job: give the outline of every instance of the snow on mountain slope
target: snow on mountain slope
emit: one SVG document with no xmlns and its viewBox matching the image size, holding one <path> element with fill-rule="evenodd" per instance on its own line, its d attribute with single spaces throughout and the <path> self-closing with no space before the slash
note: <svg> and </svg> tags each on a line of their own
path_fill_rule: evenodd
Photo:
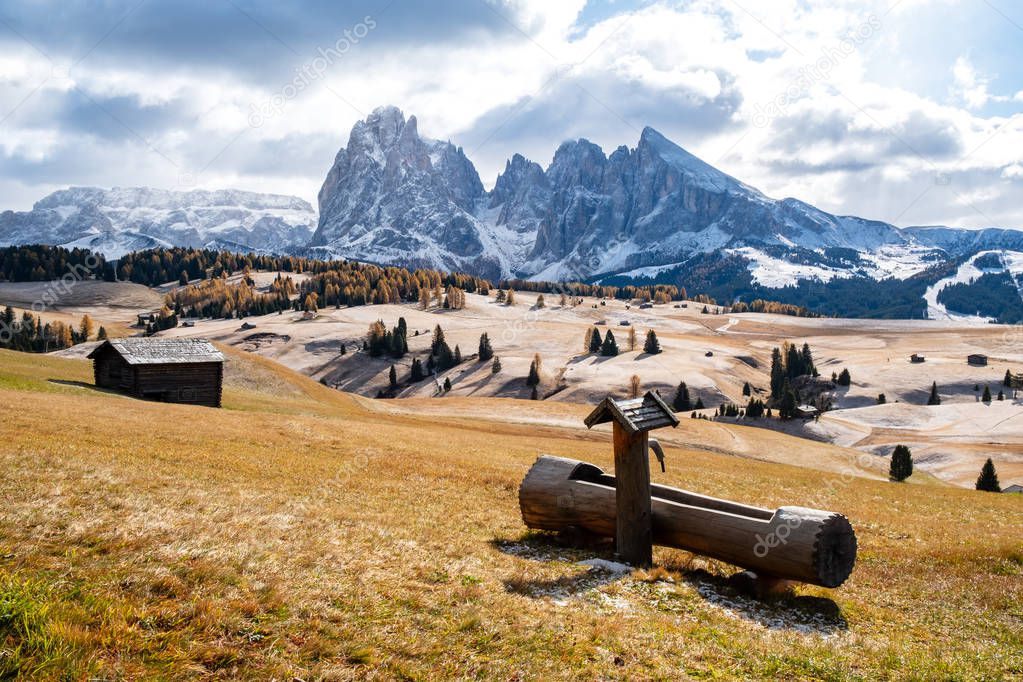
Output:
<svg viewBox="0 0 1023 682">
<path fill-rule="evenodd" d="M 928 306 L 928 318 L 935 319 L 968 322 L 992 322 L 991 318 L 975 315 L 970 315 L 948 310 L 946 306 L 938 301 L 938 296 L 943 289 L 957 283 L 967 284 L 986 274 L 1008 272 L 1015 278 L 1023 274 L 1023 252 L 990 250 L 977 253 L 964 262 L 953 275 L 942 279 L 929 287 L 923 296 Z M 996 267 L 978 267 L 977 260 L 989 255 L 996 255 L 1000 260 L 1000 265 Z M 1023 285 L 1017 285 L 1020 289 L 1020 294 L 1023 298 Z"/>
<path fill-rule="evenodd" d="M 317 218 L 309 203 L 295 197 L 230 190 L 206 191 L 176 191 L 145 188 L 114 188 L 108 190 L 84 187 L 74 187 L 55 192 L 37 202 L 31 211 L 0 213 L 0 244 L 42 243 L 72 247 L 87 247 L 114 259 L 129 251 L 166 246 L 200 247 L 224 243 L 256 251 L 281 252 L 308 244 Z"/>
</svg>

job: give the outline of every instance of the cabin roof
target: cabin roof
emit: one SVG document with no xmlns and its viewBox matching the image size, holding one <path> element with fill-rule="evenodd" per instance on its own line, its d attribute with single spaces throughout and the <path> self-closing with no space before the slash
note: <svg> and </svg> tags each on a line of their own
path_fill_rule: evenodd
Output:
<svg viewBox="0 0 1023 682">
<path fill-rule="evenodd" d="M 616 400 L 610 396 L 601 401 L 585 420 L 586 427 L 591 428 L 595 425 L 612 421 L 618 422 L 630 433 L 639 433 L 666 426 L 678 427 L 679 421 L 674 413 L 655 392 L 648 391 L 643 397 L 624 400 Z"/>
<path fill-rule="evenodd" d="M 226 358 L 208 340 L 191 338 L 160 338 L 131 337 L 107 340 L 91 352 L 87 357 L 94 358 L 104 349 L 108 347 L 113 349 L 130 365 L 175 364 L 223 362 Z"/>
</svg>

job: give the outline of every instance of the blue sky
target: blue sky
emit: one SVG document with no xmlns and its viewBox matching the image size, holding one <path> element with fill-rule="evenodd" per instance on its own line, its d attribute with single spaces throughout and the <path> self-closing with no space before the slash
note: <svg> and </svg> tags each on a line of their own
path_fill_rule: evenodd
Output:
<svg viewBox="0 0 1023 682">
<path fill-rule="evenodd" d="M 563 140 L 583 136 L 606 148 L 635 144 L 643 127 L 649 124 L 697 155 L 775 197 L 794 196 L 833 211 L 901 223 L 1023 227 L 1023 4 L 1006 0 L 852 0 L 749 2 L 614 0 L 439 0 L 428 5 L 410 0 L 269 3 L 250 0 L 123 0 L 40 2 L 0 2 L 0 209 L 24 210 L 53 189 L 71 185 L 237 188 L 299 195 L 313 202 L 327 170 L 353 123 L 380 105 L 393 104 L 418 117 L 420 133 L 463 145 L 487 186 L 515 151 L 546 165 Z"/>
</svg>

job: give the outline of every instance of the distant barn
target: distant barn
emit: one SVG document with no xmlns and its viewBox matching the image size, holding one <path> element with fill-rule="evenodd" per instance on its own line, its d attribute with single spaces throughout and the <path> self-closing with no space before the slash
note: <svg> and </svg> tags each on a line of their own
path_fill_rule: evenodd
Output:
<svg viewBox="0 0 1023 682">
<path fill-rule="evenodd" d="M 95 382 L 97 386 L 119 390 L 142 399 L 217 407 L 221 407 L 224 356 L 207 340 L 179 338 L 136 338 L 108 339 L 87 356 L 94 361 Z"/>
<path fill-rule="evenodd" d="M 918 354 L 912 354 L 909 360 L 913 363 L 921 363 L 925 362 L 925 356 Z"/>
<path fill-rule="evenodd" d="M 967 360 L 969 365 L 978 366 L 986 366 L 988 363 L 988 356 L 981 354 L 971 354 L 967 356 Z"/>
</svg>

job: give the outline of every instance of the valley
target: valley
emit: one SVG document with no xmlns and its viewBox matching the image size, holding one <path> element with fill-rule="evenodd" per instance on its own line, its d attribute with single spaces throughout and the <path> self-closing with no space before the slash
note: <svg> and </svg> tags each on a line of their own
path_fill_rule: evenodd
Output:
<svg viewBox="0 0 1023 682">
<path fill-rule="evenodd" d="M 278 363 L 332 388 L 370 398 L 383 394 L 401 399 L 375 401 L 393 411 L 425 411 L 443 419 L 457 418 L 466 405 L 455 398 L 479 401 L 481 418 L 557 426 L 566 423 L 537 405 L 564 404 L 572 420 L 609 393 L 625 396 L 635 375 L 643 390 L 657 390 L 670 402 L 680 382 L 709 407 L 701 413 L 710 415 L 725 401 L 745 406 L 744 384 L 749 383 L 753 397 L 767 398 L 772 349 L 786 343 L 809 344 L 822 377 L 848 369 L 852 384 L 832 390 L 833 408 L 818 421 L 720 418 L 720 422 L 745 424 L 742 446 L 732 436 L 715 446 L 744 458 L 793 463 L 839 472 L 849 462 L 800 458 L 768 444 L 771 428 L 808 439 L 833 443 L 866 455 L 865 469 L 883 475 L 890 449 L 900 442 L 912 446 L 919 470 L 953 485 L 971 487 L 985 458 L 993 458 L 1004 485 L 1023 481 L 1023 405 L 1002 382 L 1005 372 L 1023 369 L 1023 350 L 1015 327 L 954 321 L 805 318 L 759 313 L 732 313 L 691 301 L 658 304 L 645 308 L 621 300 L 584 297 L 574 306 L 548 293 L 543 308 L 536 308 L 537 293 L 517 292 L 513 306 L 496 302 L 493 290 L 489 295 L 465 294 L 465 309 L 423 308 L 417 303 L 321 308 L 313 317 L 294 310 L 236 319 L 182 319 L 189 323 L 159 333 L 165 337 L 201 337 Z M 84 281 L 54 313 L 72 322 L 85 314 L 130 334 L 135 314 L 158 306 L 162 295 L 178 287 L 172 283 L 153 289 L 131 284 Z M 362 348 L 369 326 L 380 319 L 390 329 L 401 317 L 407 325 L 408 354 L 399 359 L 370 357 Z M 427 362 L 434 330 L 439 324 L 451 349 L 458 348 L 464 362 L 417 382 L 409 378 L 413 358 Z M 587 329 L 613 332 L 621 352 L 614 358 L 583 351 Z M 46 284 L 0 284 L 0 304 L 23 305 Z M 499 372 L 473 356 L 485 331 L 502 366 Z M 531 400 L 526 378 L 535 355 L 541 357 L 539 403 Z M 662 352 L 653 356 L 642 351 L 648 329 L 656 333 Z M 252 274 L 257 288 L 267 290 L 276 274 L 265 272 Z M 942 405 L 926 406 L 932 381 L 937 383 Z M 60 352 L 82 358 L 96 344 L 88 343 Z M 978 353 L 988 356 L 987 367 L 969 365 L 966 356 Z M 1006 400 L 981 403 L 984 387 Z M 388 375 L 393 365 L 398 384 L 392 391 Z M 510 399 L 499 408 L 489 408 L 491 399 Z M 635 331 L 636 348 L 629 350 L 629 330 Z M 909 361 L 914 353 L 927 358 L 922 365 Z M 886 404 L 877 406 L 878 395 L 885 394 Z"/>
</svg>

